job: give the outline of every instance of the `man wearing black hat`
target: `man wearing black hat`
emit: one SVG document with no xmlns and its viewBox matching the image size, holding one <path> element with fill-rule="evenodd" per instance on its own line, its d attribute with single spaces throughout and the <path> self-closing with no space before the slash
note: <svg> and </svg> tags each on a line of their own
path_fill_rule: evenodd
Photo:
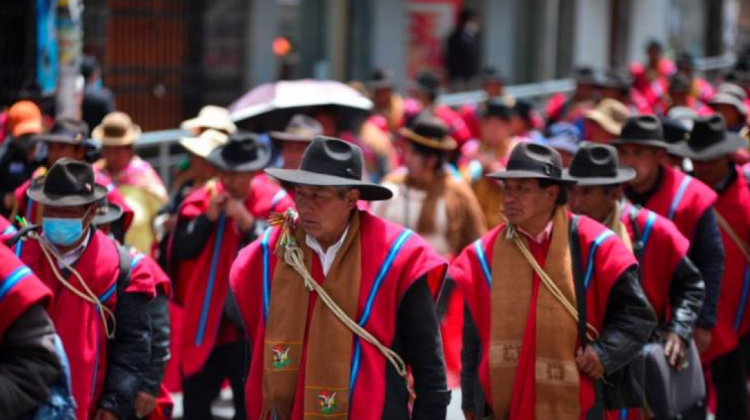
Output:
<svg viewBox="0 0 750 420">
<path fill-rule="evenodd" d="M 174 263 L 175 301 L 182 309 L 184 326 L 175 338 L 180 343 L 182 360 L 179 361 L 183 375 L 185 420 L 211 418 L 211 404 L 218 395 L 224 380 L 228 379 L 233 389 L 234 403 L 238 418 L 245 418 L 245 409 L 242 397 L 245 371 L 241 368 L 244 364 L 245 347 L 242 338 L 242 324 L 236 316 L 236 307 L 229 289 L 229 269 L 240 249 L 254 240 L 262 229 L 271 213 L 284 211 L 293 204 L 281 188 L 259 173 L 270 163 L 271 153 L 268 147 L 259 142 L 255 134 L 239 131 L 230 135 L 227 143 L 214 149 L 207 157 L 208 162 L 218 169 L 218 182 L 211 181 L 188 196 L 180 207 L 176 229 L 173 234 L 171 255 Z"/>
<path fill-rule="evenodd" d="M 480 75 L 482 82 L 482 88 L 486 98 L 478 104 L 467 104 L 461 107 L 459 112 L 463 119 L 471 134 L 473 139 L 479 139 L 481 135 L 481 118 L 485 110 L 487 103 L 492 100 L 501 100 L 509 104 L 513 104 L 513 98 L 504 91 L 505 83 L 505 79 L 499 70 L 492 66 L 487 66 L 482 69 Z"/>
<path fill-rule="evenodd" d="M 12 215 L 24 217 L 30 223 L 41 223 L 42 207 L 29 198 L 26 193 L 34 179 L 38 178 L 46 174 L 47 170 L 59 160 L 63 158 L 73 159 L 81 161 L 88 161 L 87 154 L 96 148 L 95 144 L 88 139 L 89 129 L 85 122 L 69 118 L 59 118 L 55 123 L 49 133 L 37 135 L 34 140 L 46 144 L 47 150 L 46 166 L 37 169 L 31 179 L 16 189 L 15 194 L 16 199 Z M 108 176 L 94 167 L 95 183 L 106 186 L 108 191 L 108 200 L 121 206 L 125 213 L 124 219 L 128 224 L 133 217 L 133 211 L 126 205 L 123 197 L 116 188 Z"/>
<path fill-rule="evenodd" d="M 633 251 L 639 262 L 640 279 L 645 293 L 655 311 L 659 325 L 663 328 L 665 354 L 671 366 L 677 369 L 683 365 L 692 335 L 694 324 L 698 317 L 703 300 L 704 284 L 700 273 L 687 256 L 689 242 L 669 220 L 651 211 L 623 203 L 621 185 L 635 178 L 636 174 L 632 168 L 619 166 L 617 151 L 613 146 L 587 143 L 579 149 L 566 173 L 578 183 L 569 189 L 571 210 L 575 213 L 585 215 L 609 227 Z"/>
<path fill-rule="evenodd" d="M 690 86 L 691 96 L 703 103 L 708 103 L 715 93 L 714 87 L 705 79 L 695 74 L 695 70 L 696 62 L 695 58 L 692 54 L 685 52 L 681 52 L 677 58 L 676 62 L 677 74 L 682 74 L 687 76 Z"/>
<path fill-rule="evenodd" d="M 359 419 L 443 419 L 449 400 L 434 300 L 446 271 L 446 264 L 417 234 L 356 208 L 358 200 L 377 201 L 390 199 L 393 192 L 382 186 L 361 181 L 363 166 L 362 149 L 352 144 L 335 138 L 317 137 L 308 148 L 298 170 L 266 169 L 271 176 L 295 185 L 295 203 L 299 213 L 287 212 L 260 239 L 244 249 L 232 267 L 231 282 L 251 347 L 251 363 L 246 394 L 249 418 L 299 419 L 305 417 L 337 417 Z M 406 380 L 408 369 L 413 377 L 414 402 L 410 415 L 409 398 L 411 385 Z"/>
<path fill-rule="evenodd" d="M 129 273 L 130 277 L 144 277 L 153 279 L 156 297 L 149 303 L 151 340 L 150 364 L 139 374 L 139 384 L 134 403 L 134 409 L 127 419 L 138 419 L 145 418 L 158 408 L 166 415 L 171 412 L 172 402 L 168 392 L 162 385 L 164 375 L 167 363 L 170 358 L 170 332 L 169 299 L 171 295 L 171 282 L 169 278 L 154 260 L 140 252 L 131 246 L 124 245 L 128 252 L 131 259 Z M 122 245 L 124 241 L 124 232 L 117 227 L 121 222 L 123 215 L 123 210 L 120 206 L 108 202 L 105 198 L 98 203 L 96 214 L 92 223 L 101 231 L 115 240 Z"/>
<path fill-rule="evenodd" d="M 603 409 L 596 402 L 596 381 L 623 368 L 649 337 L 655 324 L 654 315 L 639 283 L 636 260 L 620 239 L 605 227 L 584 216 L 574 216 L 567 212 L 565 187 L 576 182 L 563 173 L 560 155 L 549 146 L 522 142 L 512 152 L 506 170 L 488 175 L 505 183 L 504 207 L 508 222 L 498 226 L 466 249 L 451 266 L 450 273 L 464 294 L 468 307 L 466 311 L 462 368 L 463 407 L 469 419 L 493 418 L 526 419 L 583 419 Z"/>
<path fill-rule="evenodd" d="M 516 137 L 525 141 L 530 141 L 540 143 L 545 142 L 545 138 L 538 129 L 537 125 L 541 126 L 541 120 L 533 105 L 530 101 L 523 99 L 518 99 L 513 102 L 513 114 L 511 118 L 512 134 Z"/>
<path fill-rule="evenodd" d="M 707 348 L 711 340 L 711 330 L 716 323 L 716 312 L 720 281 L 724 267 L 724 252 L 718 227 L 713 211 L 717 196 L 712 190 L 700 181 L 688 176 L 676 169 L 665 165 L 666 151 L 670 146 L 664 139 L 661 123 L 655 116 L 637 116 L 629 119 L 624 126 L 620 138 L 612 143 L 618 148 L 622 163 L 635 169 L 636 176 L 624 189 L 626 198 L 636 205 L 647 208 L 671 220 L 690 243 L 688 255 L 702 274 L 706 290 L 702 309 L 694 333 L 696 343 L 701 352 Z"/>
<path fill-rule="evenodd" d="M 605 72 L 598 85 L 601 91 L 601 95 L 602 99 L 613 99 L 618 101 L 629 108 L 630 112 L 634 114 L 640 113 L 645 114 L 649 114 L 653 113 L 653 109 L 647 101 L 638 90 L 632 89 L 633 81 L 631 75 L 621 70 L 613 69 Z"/>
<path fill-rule="evenodd" d="M 389 175 L 384 180 L 382 184 L 394 192 L 394 199 L 373 202 L 371 209 L 375 215 L 413 230 L 425 238 L 437 253 L 445 257 L 455 255 L 466 246 L 484 233 L 486 229 L 484 216 L 477 200 L 469 186 L 446 171 L 447 153 L 456 149 L 457 143 L 448 135 L 446 126 L 436 117 L 424 114 L 415 121 L 413 129 L 404 128 L 400 131 L 407 143 L 403 158 L 405 167 Z"/>
<path fill-rule="evenodd" d="M 745 141 L 736 134 L 727 131 L 723 119 L 718 113 L 710 117 L 697 118 L 688 141 L 673 149 L 673 153 L 693 160 L 695 177 L 712 188 L 719 196 L 713 211 L 719 224 L 725 256 L 724 273 L 722 279 L 715 326 L 712 331 L 711 345 L 702 356 L 703 362 L 712 362 L 712 377 L 717 396 L 716 419 L 748 419 L 748 402 L 744 392 L 749 367 L 742 361 L 750 349 L 750 313 L 747 309 L 747 299 L 750 282 L 749 272 L 750 258 L 750 189 L 741 169 L 731 161 L 730 156 L 745 145 Z"/>
<path fill-rule="evenodd" d="M 70 360 L 73 396 L 77 404 L 76 417 L 81 419 L 110 420 L 126 418 L 132 410 L 141 372 L 150 362 L 150 316 L 147 308 L 155 294 L 152 277 L 131 277 L 126 285 L 121 284 L 121 268 L 124 262 L 116 243 L 94 228 L 92 221 L 96 214 L 97 202 L 107 196 L 106 188 L 94 182 L 94 172 L 88 163 L 64 158 L 57 161 L 43 178 L 28 189 L 27 194 L 33 200 L 43 205 L 41 233 L 31 230 L 25 239 L 17 243 L 14 249 L 21 259 L 54 292 L 54 302 L 49 312 Z"/>
<path fill-rule="evenodd" d="M 663 56 L 663 45 L 657 40 L 650 40 L 646 47 L 647 61 L 645 64 L 635 63 L 630 66 L 630 71 L 634 79 L 633 87 L 640 92 L 651 106 L 657 110 L 662 111 L 664 107 L 664 98 L 668 90 L 669 78 L 673 75 L 676 70 L 675 64 L 670 60 Z"/>
<path fill-rule="evenodd" d="M 408 100 L 405 105 L 405 121 L 407 125 L 422 112 L 432 113 L 440 118 L 449 129 L 449 133 L 458 143 L 459 147 L 471 139 L 471 133 L 460 115 L 450 107 L 440 104 L 436 102 L 441 89 L 440 79 L 435 73 L 427 71 L 423 71 L 418 76 L 416 80 L 413 84 L 413 93 L 414 99 Z"/>
<path fill-rule="evenodd" d="M 573 76 L 576 82 L 576 86 L 573 94 L 569 97 L 562 93 L 554 94 L 548 101 L 545 107 L 544 112 L 548 125 L 558 122 L 566 122 L 575 123 L 578 119 L 582 118 L 587 111 L 592 109 L 596 103 L 596 75 L 594 69 L 590 67 L 582 67 L 575 70 Z"/>
<path fill-rule="evenodd" d="M 686 107 L 693 110 L 699 115 L 709 115 L 713 112 L 696 93 L 696 89 L 695 85 L 699 82 L 693 82 L 689 76 L 683 73 L 677 73 L 670 79 L 669 90 L 669 105 L 667 108 L 667 112 L 672 109 L 678 107 Z"/>
</svg>

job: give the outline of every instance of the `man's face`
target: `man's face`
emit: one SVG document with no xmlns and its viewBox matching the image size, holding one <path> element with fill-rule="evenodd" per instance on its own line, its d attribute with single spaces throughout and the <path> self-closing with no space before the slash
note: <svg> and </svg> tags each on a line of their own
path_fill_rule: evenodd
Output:
<svg viewBox="0 0 750 420">
<path fill-rule="evenodd" d="M 504 87 L 503 83 L 499 81 L 494 80 L 490 80 L 483 83 L 483 88 L 488 98 L 495 98 L 499 97 L 503 95 Z"/>
<path fill-rule="evenodd" d="M 199 181 L 206 181 L 212 178 L 216 175 L 216 169 L 211 165 L 210 165 L 206 159 L 197 155 L 190 153 L 190 168 L 195 178 Z"/>
<path fill-rule="evenodd" d="M 569 200 L 571 211 L 574 213 L 584 215 L 603 223 L 611 213 L 615 205 L 619 195 L 619 188 L 608 191 L 604 186 L 574 186 L 569 189 Z"/>
<path fill-rule="evenodd" d="M 545 188 L 541 188 L 537 180 L 525 178 L 527 179 L 508 179 L 503 182 L 504 186 L 503 203 L 505 215 L 508 220 L 511 224 L 522 226 L 528 222 L 543 216 L 550 217 L 555 206 L 555 202 L 560 191 L 560 187 L 555 185 Z"/>
<path fill-rule="evenodd" d="M 102 149 L 102 154 L 106 161 L 107 168 L 112 172 L 116 173 L 126 168 L 134 155 L 134 152 L 131 146 L 104 146 Z"/>
<path fill-rule="evenodd" d="M 321 124 L 323 131 L 323 135 L 331 137 L 337 135 L 337 124 L 336 117 L 333 113 L 325 111 L 318 111 L 313 117 Z"/>
<path fill-rule="evenodd" d="M 726 175 L 729 168 L 729 157 L 722 157 L 717 159 L 705 161 L 693 160 L 694 171 L 693 172 L 694 176 L 707 185 L 712 187 L 720 183 Z"/>
<path fill-rule="evenodd" d="M 307 234 L 320 241 L 335 242 L 347 224 L 352 211 L 355 207 L 360 195 L 359 190 L 349 190 L 342 196 L 335 187 L 322 187 L 298 185 L 295 189 L 294 201 L 299 217 L 299 222 Z"/>
<path fill-rule="evenodd" d="M 529 129 L 526 121 L 518 115 L 513 115 L 510 120 L 510 126 L 512 135 L 519 136 L 525 134 Z"/>
<path fill-rule="evenodd" d="M 649 47 L 647 50 L 647 54 L 649 62 L 652 65 L 656 65 L 659 61 L 661 58 L 661 51 L 659 48 L 655 47 Z"/>
<path fill-rule="evenodd" d="M 496 117 L 487 117 L 482 119 L 481 124 L 481 130 L 482 142 L 489 147 L 496 147 L 502 144 L 511 138 L 511 127 L 510 122 L 511 121 Z"/>
<path fill-rule="evenodd" d="M 62 143 L 50 142 L 47 145 L 47 161 L 50 166 L 54 164 L 62 158 L 68 158 L 82 161 L 85 156 L 85 147 Z"/>
<path fill-rule="evenodd" d="M 619 157 L 622 164 L 633 168 L 636 172 L 636 178 L 629 183 L 637 189 L 647 189 L 652 185 L 647 185 L 656 179 L 659 168 L 665 157 L 665 152 L 661 149 L 653 147 L 640 145 L 627 144 L 618 146 Z"/>
<path fill-rule="evenodd" d="M 251 182 L 256 173 L 257 172 L 239 172 L 219 171 L 219 178 L 222 184 L 231 197 L 238 199 L 245 199 L 250 193 Z"/>
<path fill-rule="evenodd" d="M 281 141 L 281 156 L 283 160 L 283 169 L 298 169 L 301 163 L 305 151 L 309 143 L 300 141 Z"/>
<path fill-rule="evenodd" d="M 726 124 L 726 126 L 731 128 L 740 126 L 744 123 L 742 115 L 734 106 L 727 104 L 717 104 L 713 106 L 713 109 L 724 117 Z"/>
<path fill-rule="evenodd" d="M 373 90 L 373 101 L 375 109 L 386 109 L 390 108 L 393 89 L 389 87 L 384 87 Z"/>
<path fill-rule="evenodd" d="M 597 143 L 602 143 L 606 144 L 613 140 L 617 137 L 607 131 L 599 124 L 594 120 L 586 119 L 584 125 L 585 139 Z"/>
<path fill-rule="evenodd" d="M 680 92 L 670 91 L 670 97 L 672 100 L 672 106 L 689 106 L 688 101 L 689 103 L 689 94 L 686 92 Z"/>
<path fill-rule="evenodd" d="M 433 173 L 435 169 L 435 158 L 426 156 L 417 152 L 414 145 L 409 141 L 405 149 L 403 159 L 404 157 L 404 164 L 407 169 L 410 178 L 417 179 L 423 179 Z"/>
<path fill-rule="evenodd" d="M 593 99 L 596 89 L 594 85 L 586 83 L 577 83 L 574 94 L 575 98 L 580 101 Z"/>
</svg>

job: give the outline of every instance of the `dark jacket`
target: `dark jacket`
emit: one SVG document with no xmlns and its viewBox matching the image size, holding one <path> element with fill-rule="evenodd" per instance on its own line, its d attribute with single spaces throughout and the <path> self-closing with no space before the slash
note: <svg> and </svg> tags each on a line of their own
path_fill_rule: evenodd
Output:
<svg viewBox="0 0 750 420">
<path fill-rule="evenodd" d="M 7 330 L 0 346 L 0 408 L 0 420 L 15 420 L 23 418 L 35 410 L 39 404 L 49 398 L 49 386 L 63 373 L 54 344 L 55 332 L 52 322 L 43 308 L 38 305 L 32 305 Z"/>
<path fill-rule="evenodd" d="M 617 372 L 626 366 L 643 346 L 651 335 L 656 323 L 655 315 L 642 289 L 637 273 L 637 268 L 633 267 L 625 272 L 616 282 L 611 290 L 605 315 L 604 325 L 599 338 L 592 345 L 607 373 Z M 462 406 L 465 411 L 484 412 L 487 406 L 478 376 L 479 363 L 481 359 L 481 348 L 477 328 L 467 307 L 464 312 L 464 320 L 461 382 L 463 399 Z"/>
<path fill-rule="evenodd" d="M 160 291 L 162 290 L 157 290 L 157 297 L 150 303 L 151 325 L 151 364 L 143 371 L 139 391 L 145 392 L 155 396 L 159 394 L 160 389 L 167 363 L 170 358 L 170 333 L 169 298 Z"/>
<path fill-rule="evenodd" d="M 414 420 L 445 419 L 450 396 L 447 386 L 439 325 L 433 296 L 427 285 L 426 280 L 423 278 L 414 283 L 404 296 L 398 309 L 394 344 L 390 347 L 398 353 L 409 367 L 414 380 L 414 391 L 417 396 L 411 417 L 408 416 L 408 405 L 409 397 L 405 382 L 397 373 L 390 363 L 386 363 L 386 395 L 382 419 L 387 420 L 406 420 L 410 418 Z"/>
<path fill-rule="evenodd" d="M 136 392 L 140 391 L 142 373 L 148 369 L 151 364 L 152 332 L 152 322 L 151 318 L 153 299 L 144 293 L 133 293 L 125 291 L 129 278 L 129 274 L 125 276 L 121 275 L 118 281 L 117 301 L 115 311 L 115 316 L 117 321 L 115 338 L 108 342 L 107 355 L 107 369 L 102 396 L 98 402 L 98 407 L 112 412 L 120 419 L 127 418 L 128 414 L 133 410 Z M 123 261 L 124 257 L 121 252 L 120 259 L 121 268 L 125 264 L 130 267 L 130 259 Z"/>
</svg>

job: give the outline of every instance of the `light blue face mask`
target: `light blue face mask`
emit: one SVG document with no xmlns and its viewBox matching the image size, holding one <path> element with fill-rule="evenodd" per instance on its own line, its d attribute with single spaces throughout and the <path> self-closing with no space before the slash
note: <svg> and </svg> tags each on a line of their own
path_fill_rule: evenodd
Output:
<svg viewBox="0 0 750 420">
<path fill-rule="evenodd" d="M 50 240 L 53 244 L 61 246 L 69 246 L 75 243 L 83 235 L 83 218 L 49 218 L 45 217 L 42 222 L 42 226 L 45 237 Z"/>
</svg>

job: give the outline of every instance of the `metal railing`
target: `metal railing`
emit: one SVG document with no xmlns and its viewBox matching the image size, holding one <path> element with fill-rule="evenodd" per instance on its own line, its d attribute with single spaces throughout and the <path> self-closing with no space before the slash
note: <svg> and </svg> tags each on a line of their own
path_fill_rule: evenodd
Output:
<svg viewBox="0 0 750 420">
<path fill-rule="evenodd" d="M 185 158 L 186 154 L 178 142 L 180 138 L 190 134 L 186 131 L 178 129 L 148 132 L 144 133 L 136 145 L 137 153 L 152 164 L 166 183 L 170 184 L 174 170 Z M 575 87 L 575 79 L 567 78 L 526 84 L 508 86 L 504 89 L 511 97 L 528 99 L 538 102 L 557 93 L 571 93 Z M 478 90 L 440 95 L 437 102 L 453 107 L 469 104 L 480 103 L 486 99 L 485 91 Z M 728 53 L 722 56 L 696 59 L 696 70 L 703 73 L 728 68 L 736 64 L 737 58 L 734 53 Z"/>
</svg>

